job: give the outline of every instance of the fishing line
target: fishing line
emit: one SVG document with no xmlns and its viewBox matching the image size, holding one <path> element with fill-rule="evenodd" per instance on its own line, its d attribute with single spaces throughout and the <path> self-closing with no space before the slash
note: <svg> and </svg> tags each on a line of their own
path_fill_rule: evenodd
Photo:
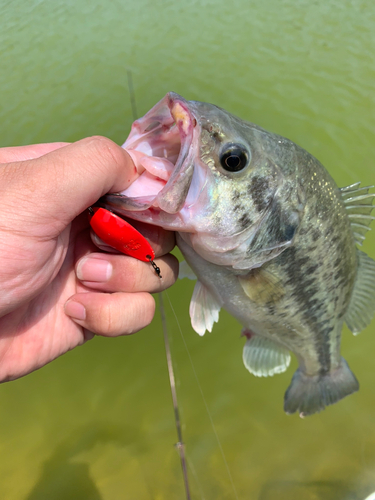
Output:
<svg viewBox="0 0 375 500">
<path fill-rule="evenodd" d="M 176 430 L 177 432 L 178 441 L 175 445 L 179 453 L 183 476 L 186 498 L 186 500 L 191 500 L 190 490 L 186 464 L 185 447 L 182 437 L 182 430 L 176 390 L 175 378 L 169 341 L 165 311 L 162 293 L 158 293 L 159 303 L 159 309 L 161 318 L 164 340 L 167 362 L 168 372 L 173 404 Z M 133 118 L 134 122 L 137 118 L 137 112 L 136 103 L 131 70 L 127 70 L 128 86 L 132 110 Z M 160 277 L 160 269 L 150 260 L 150 261 Z"/>
<path fill-rule="evenodd" d="M 138 116 L 136 104 L 134 88 L 133 85 L 132 72 L 131 70 L 127 70 L 128 87 L 132 112 L 134 122 L 136 120 Z"/>
<path fill-rule="evenodd" d="M 179 453 L 183 475 L 186 497 L 187 500 L 191 500 L 189 484 L 187 472 L 185 452 L 185 446 L 182 437 L 182 429 L 178 405 L 176 387 L 173 367 L 170 347 L 169 343 L 165 311 L 162 293 L 158 293 L 159 303 L 159 308 L 161 317 L 164 339 L 167 361 L 168 371 L 173 404 L 176 428 L 177 432 L 178 440 L 176 447 Z"/>
<path fill-rule="evenodd" d="M 179 321 L 167 292 L 165 291 L 167 297 L 178 327 L 181 336 L 187 353 L 188 355 L 193 372 L 195 378 L 203 401 L 217 442 L 228 476 L 232 487 L 235 498 L 239 500 L 239 499 L 229 467 L 227 460 L 226 460 L 224 452 L 209 409 L 206 399 L 204 395 L 203 390 L 198 378 L 191 355 L 184 337 Z"/>
<path fill-rule="evenodd" d="M 189 470 L 190 470 L 199 490 L 199 495 L 200 493 L 201 500 L 206 500 L 203 492 L 201 484 L 198 478 L 198 476 L 193 463 L 187 454 L 186 459 Z"/>
</svg>

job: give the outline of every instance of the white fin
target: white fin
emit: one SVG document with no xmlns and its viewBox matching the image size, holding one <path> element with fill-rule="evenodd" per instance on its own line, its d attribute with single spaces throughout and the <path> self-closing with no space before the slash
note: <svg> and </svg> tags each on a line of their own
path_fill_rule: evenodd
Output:
<svg viewBox="0 0 375 500">
<path fill-rule="evenodd" d="M 345 360 L 341 357 L 341 363 L 339 367 L 323 375 L 308 376 L 301 369 L 297 369 L 293 376 L 291 383 L 286 392 L 284 398 L 284 409 L 287 414 L 291 414 L 297 411 L 302 418 L 309 415 L 319 412 L 329 405 L 333 404 L 354 392 L 358 391 L 359 387 L 358 381 L 348 366 Z"/>
<path fill-rule="evenodd" d="M 183 261 L 179 263 L 179 270 L 178 279 L 179 279 L 187 278 L 191 280 L 195 280 L 198 278 L 197 277 L 191 268 L 186 261 Z"/>
<path fill-rule="evenodd" d="M 213 324 L 219 320 L 219 313 L 221 306 L 208 289 L 199 281 L 197 281 L 194 290 L 189 309 L 192 327 L 202 337 L 207 329 L 210 333 L 212 330 Z"/>
<path fill-rule="evenodd" d="M 274 374 L 283 373 L 289 366 L 291 359 L 290 352 L 286 349 L 277 345 L 272 341 L 266 338 L 255 335 L 246 341 L 243 351 L 243 361 L 246 368 L 254 375 L 260 377 L 273 376 Z"/>
<path fill-rule="evenodd" d="M 375 261 L 365 254 L 365 253 L 357 249 L 358 261 L 358 270 L 350 303 L 344 319 L 347 325 L 354 335 L 356 335 L 362 331 L 370 323 L 375 311 Z"/>
<path fill-rule="evenodd" d="M 357 244 L 362 245 L 366 234 L 370 228 L 369 226 L 375 218 L 371 213 L 374 207 L 372 204 L 375 194 L 373 193 L 368 193 L 369 189 L 373 188 L 374 186 L 359 187 L 361 182 L 356 183 L 340 189 L 343 201 L 345 205 L 351 225 L 352 231 Z"/>
</svg>

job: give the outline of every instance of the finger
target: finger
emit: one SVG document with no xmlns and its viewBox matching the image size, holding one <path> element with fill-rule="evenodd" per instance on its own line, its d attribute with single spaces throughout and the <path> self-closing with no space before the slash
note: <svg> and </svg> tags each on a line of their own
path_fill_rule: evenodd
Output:
<svg viewBox="0 0 375 500">
<path fill-rule="evenodd" d="M 161 228 L 157 226 L 154 226 L 129 219 L 128 222 L 140 232 L 149 242 L 155 253 L 156 258 L 157 257 L 164 255 L 170 252 L 175 247 L 175 233 Z M 92 242 L 99 248 L 104 251 L 114 252 L 113 248 L 109 246 L 92 231 L 91 236 Z"/>
<path fill-rule="evenodd" d="M 37 158 L 69 144 L 64 142 L 56 142 L 54 143 L 46 143 L 30 145 L 13 147 L 5 147 L 0 149 L 0 163 L 7 163 L 11 162 L 28 160 Z"/>
<path fill-rule="evenodd" d="M 155 226 L 131 219 L 127 219 L 129 223 L 139 231 L 150 243 L 155 253 L 155 256 L 158 257 L 164 255 L 168 253 L 174 248 L 175 244 L 175 233 L 164 229 L 158 226 Z"/>
<path fill-rule="evenodd" d="M 23 208 L 25 214 L 29 209 L 34 215 L 37 207 L 38 222 L 50 222 L 51 218 L 66 225 L 89 206 L 107 192 L 117 192 L 127 188 L 138 175 L 130 156 L 120 147 L 105 137 L 92 137 L 77 142 L 51 152 L 39 158 L 18 163 L 5 164 L 0 171 L 0 181 L 4 179 L 3 183 L 6 200 L 13 208 L 19 207 L 19 198 L 22 194 Z M 56 227 L 57 232 L 61 232 L 61 227 Z"/>
<path fill-rule="evenodd" d="M 73 319 L 78 324 L 95 334 L 110 337 L 131 334 L 136 332 L 150 324 L 153 318 L 155 310 L 155 302 L 152 296 L 147 293 L 116 293 L 112 294 L 87 292 L 74 295 L 65 305 L 65 313 Z"/>
<path fill-rule="evenodd" d="M 156 273 L 150 263 L 140 261 L 124 255 L 99 253 L 90 253 L 79 260 L 76 266 L 76 275 L 83 285 L 89 288 L 109 292 L 139 292 L 143 291 L 153 293 L 159 292 L 171 286 L 176 280 L 178 276 L 178 262 L 177 258 L 170 254 L 164 256 L 155 260 L 155 264 L 160 268 L 161 279 Z"/>
</svg>

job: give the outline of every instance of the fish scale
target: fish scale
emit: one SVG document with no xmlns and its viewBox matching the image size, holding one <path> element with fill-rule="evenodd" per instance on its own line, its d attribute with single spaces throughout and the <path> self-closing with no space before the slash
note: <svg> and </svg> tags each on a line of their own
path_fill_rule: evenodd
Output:
<svg viewBox="0 0 375 500">
<path fill-rule="evenodd" d="M 150 153 L 145 165 L 163 165 L 157 153 L 161 148 L 169 159 L 179 150 L 172 173 L 164 172 L 165 185 L 156 193 L 147 193 L 146 175 L 140 176 L 129 190 L 105 196 L 103 203 L 118 213 L 177 232 L 177 244 L 198 280 L 194 292 L 190 308 L 192 326 L 201 335 L 212 329 L 223 307 L 243 325 L 246 339 L 243 355 L 244 366 L 256 376 L 269 376 L 286 371 L 292 351 L 300 364 L 284 397 L 284 411 L 305 416 L 318 412 L 359 389 L 358 382 L 340 353 L 341 333 L 344 321 L 356 335 L 368 325 L 375 311 L 375 262 L 357 248 L 356 244 L 361 245 L 372 220 L 373 194 L 358 183 L 339 189 L 329 173 L 316 158 L 289 140 L 238 118 L 211 104 L 186 100 L 177 94 L 170 93 L 143 117 L 136 121 L 124 146 L 137 160 L 137 151 Z M 142 192 L 142 197 L 132 197 L 131 192 Z"/>
</svg>

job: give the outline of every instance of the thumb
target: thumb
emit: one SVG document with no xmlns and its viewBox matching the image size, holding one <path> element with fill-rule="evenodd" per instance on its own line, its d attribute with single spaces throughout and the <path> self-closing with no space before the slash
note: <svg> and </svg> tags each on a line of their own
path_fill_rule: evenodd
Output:
<svg viewBox="0 0 375 500">
<path fill-rule="evenodd" d="M 22 222 L 27 223 L 28 218 L 34 223 L 38 221 L 45 224 L 52 221 L 61 223 L 65 226 L 71 222 L 76 216 L 98 200 L 103 195 L 109 192 L 116 192 L 126 189 L 138 175 L 135 167 L 130 157 L 124 149 L 105 137 L 91 137 L 65 146 L 50 152 L 38 158 L 20 162 L 14 162 L 1 165 L 0 172 L 0 185 L 1 197 L 4 205 L 17 213 L 21 214 Z M 60 231 L 61 227 L 55 228 Z"/>
<path fill-rule="evenodd" d="M 6 163 L 26 160 L 30 159 L 37 158 L 50 152 L 56 149 L 60 148 L 69 144 L 70 143 L 58 142 L 53 143 L 44 143 L 28 145 L 24 146 L 4 147 L 0 149 L 0 163 Z"/>
</svg>

